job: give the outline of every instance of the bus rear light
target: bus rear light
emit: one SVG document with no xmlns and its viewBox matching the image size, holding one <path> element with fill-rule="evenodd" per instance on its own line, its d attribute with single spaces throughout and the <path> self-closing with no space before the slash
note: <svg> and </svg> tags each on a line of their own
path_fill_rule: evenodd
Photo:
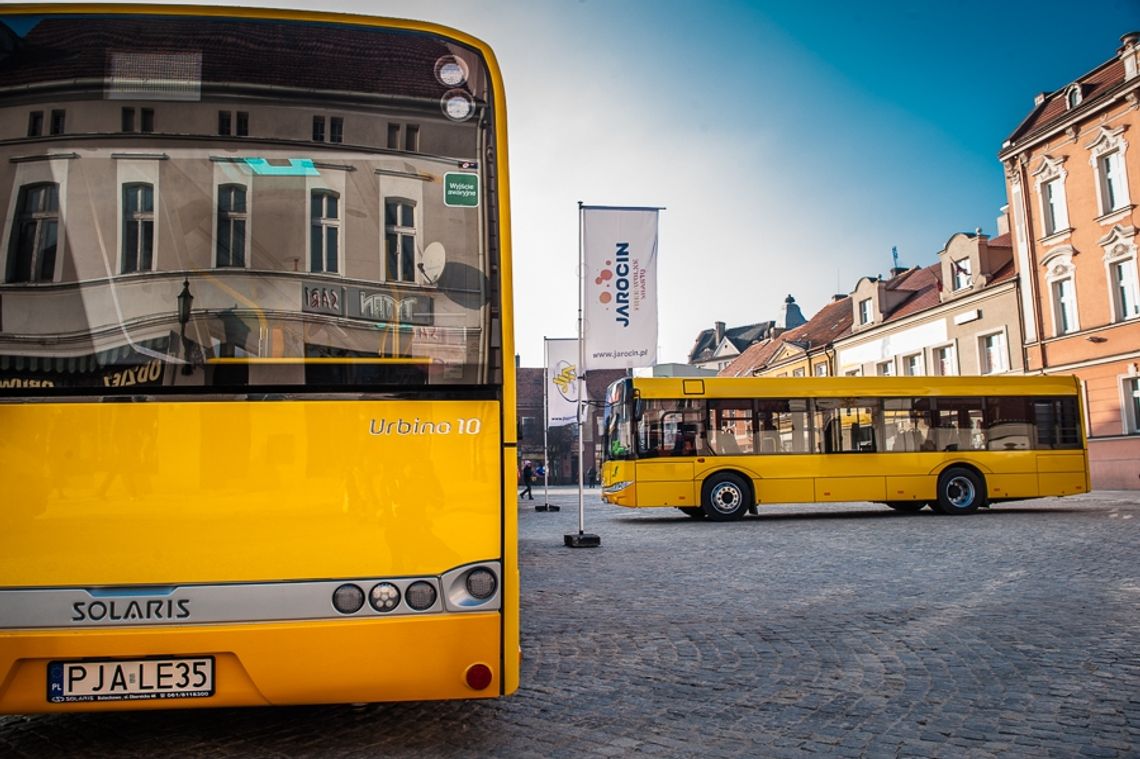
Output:
<svg viewBox="0 0 1140 759">
<path fill-rule="evenodd" d="M 369 594 L 369 604 L 377 611 L 383 613 L 390 612 L 399 605 L 401 596 L 399 589 L 391 583 L 385 582 L 381 582 L 373 587 Z"/>
<path fill-rule="evenodd" d="M 467 685 L 474 690 L 479 691 L 483 690 L 490 686 L 493 679 L 493 674 L 490 668 L 486 665 L 481 663 L 476 663 L 467 668 L 465 675 L 465 680 Z"/>
<path fill-rule="evenodd" d="M 480 601 L 485 600 L 493 596 L 497 589 L 497 578 L 488 568 L 480 567 L 468 572 L 465 582 L 467 591 L 471 596 Z"/>
<path fill-rule="evenodd" d="M 438 594 L 434 586 L 428 582 L 422 581 L 417 581 L 409 585 L 405 592 L 405 599 L 408 606 L 417 611 L 424 611 L 432 607 L 436 602 Z"/>
<path fill-rule="evenodd" d="M 360 610 L 363 606 L 365 597 L 362 589 L 353 584 L 345 584 L 338 587 L 333 593 L 332 602 L 335 609 L 342 614 L 353 614 Z"/>
</svg>

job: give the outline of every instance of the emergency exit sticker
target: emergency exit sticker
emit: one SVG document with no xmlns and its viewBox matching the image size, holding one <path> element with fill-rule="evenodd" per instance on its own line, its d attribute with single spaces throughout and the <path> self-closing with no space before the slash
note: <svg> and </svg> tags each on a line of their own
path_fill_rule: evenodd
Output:
<svg viewBox="0 0 1140 759">
<path fill-rule="evenodd" d="M 444 174 L 444 202 L 446 206 L 455 207 L 479 207 L 479 175 L 470 173 L 449 172 Z"/>
</svg>

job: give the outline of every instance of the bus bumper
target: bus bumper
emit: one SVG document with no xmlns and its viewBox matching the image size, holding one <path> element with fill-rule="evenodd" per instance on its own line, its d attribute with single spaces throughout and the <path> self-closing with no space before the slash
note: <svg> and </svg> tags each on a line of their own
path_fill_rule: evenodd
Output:
<svg viewBox="0 0 1140 759">
<path fill-rule="evenodd" d="M 20 630 L 0 632 L 0 713 L 192 708 L 482 698 L 505 695 L 517 688 L 519 651 L 501 651 L 502 617 L 498 612 L 338 621 L 242 624 L 153 629 Z M 167 658 L 210 657 L 215 661 L 213 694 L 201 697 L 52 703 L 49 699 L 49 662 L 85 660 Z M 475 665 L 483 665 L 491 672 L 484 688 L 470 686 L 468 672 Z"/>
</svg>

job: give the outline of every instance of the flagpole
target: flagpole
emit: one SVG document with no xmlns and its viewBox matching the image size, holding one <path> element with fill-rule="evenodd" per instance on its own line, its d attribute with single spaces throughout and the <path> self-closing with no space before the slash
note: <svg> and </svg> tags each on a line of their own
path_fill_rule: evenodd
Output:
<svg viewBox="0 0 1140 759">
<path fill-rule="evenodd" d="M 544 493 L 543 504 L 534 506 L 536 511 L 560 511 L 560 506 L 549 504 L 549 466 L 548 443 L 548 430 L 549 424 L 548 397 L 549 371 L 548 338 L 544 337 L 543 395 L 543 461 Z"/>
<path fill-rule="evenodd" d="M 583 379 L 585 374 L 584 311 L 585 266 L 583 240 L 583 202 L 578 201 L 578 240 L 579 254 L 578 277 L 579 281 L 578 304 L 578 365 L 576 369 L 576 381 L 578 385 L 577 410 L 578 432 L 578 489 L 579 511 L 579 529 L 577 534 L 566 534 L 563 539 L 567 547 L 598 547 L 601 542 L 599 536 L 585 533 L 583 471 L 584 456 L 582 407 L 585 391 Z"/>
</svg>

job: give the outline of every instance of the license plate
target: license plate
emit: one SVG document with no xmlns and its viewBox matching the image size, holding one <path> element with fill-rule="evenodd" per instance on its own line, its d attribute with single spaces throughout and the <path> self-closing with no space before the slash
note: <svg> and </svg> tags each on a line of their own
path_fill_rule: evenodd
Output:
<svg viewBox="0 0 1140 759">
<path fill-rule="evenodd" d="M 47 700 L 52 703 L 197 698 L 209 697 L 214 694 L 214 657 L 176 658 L 86 661 L 53 661 L 48 664 Z"/>
</svg>

